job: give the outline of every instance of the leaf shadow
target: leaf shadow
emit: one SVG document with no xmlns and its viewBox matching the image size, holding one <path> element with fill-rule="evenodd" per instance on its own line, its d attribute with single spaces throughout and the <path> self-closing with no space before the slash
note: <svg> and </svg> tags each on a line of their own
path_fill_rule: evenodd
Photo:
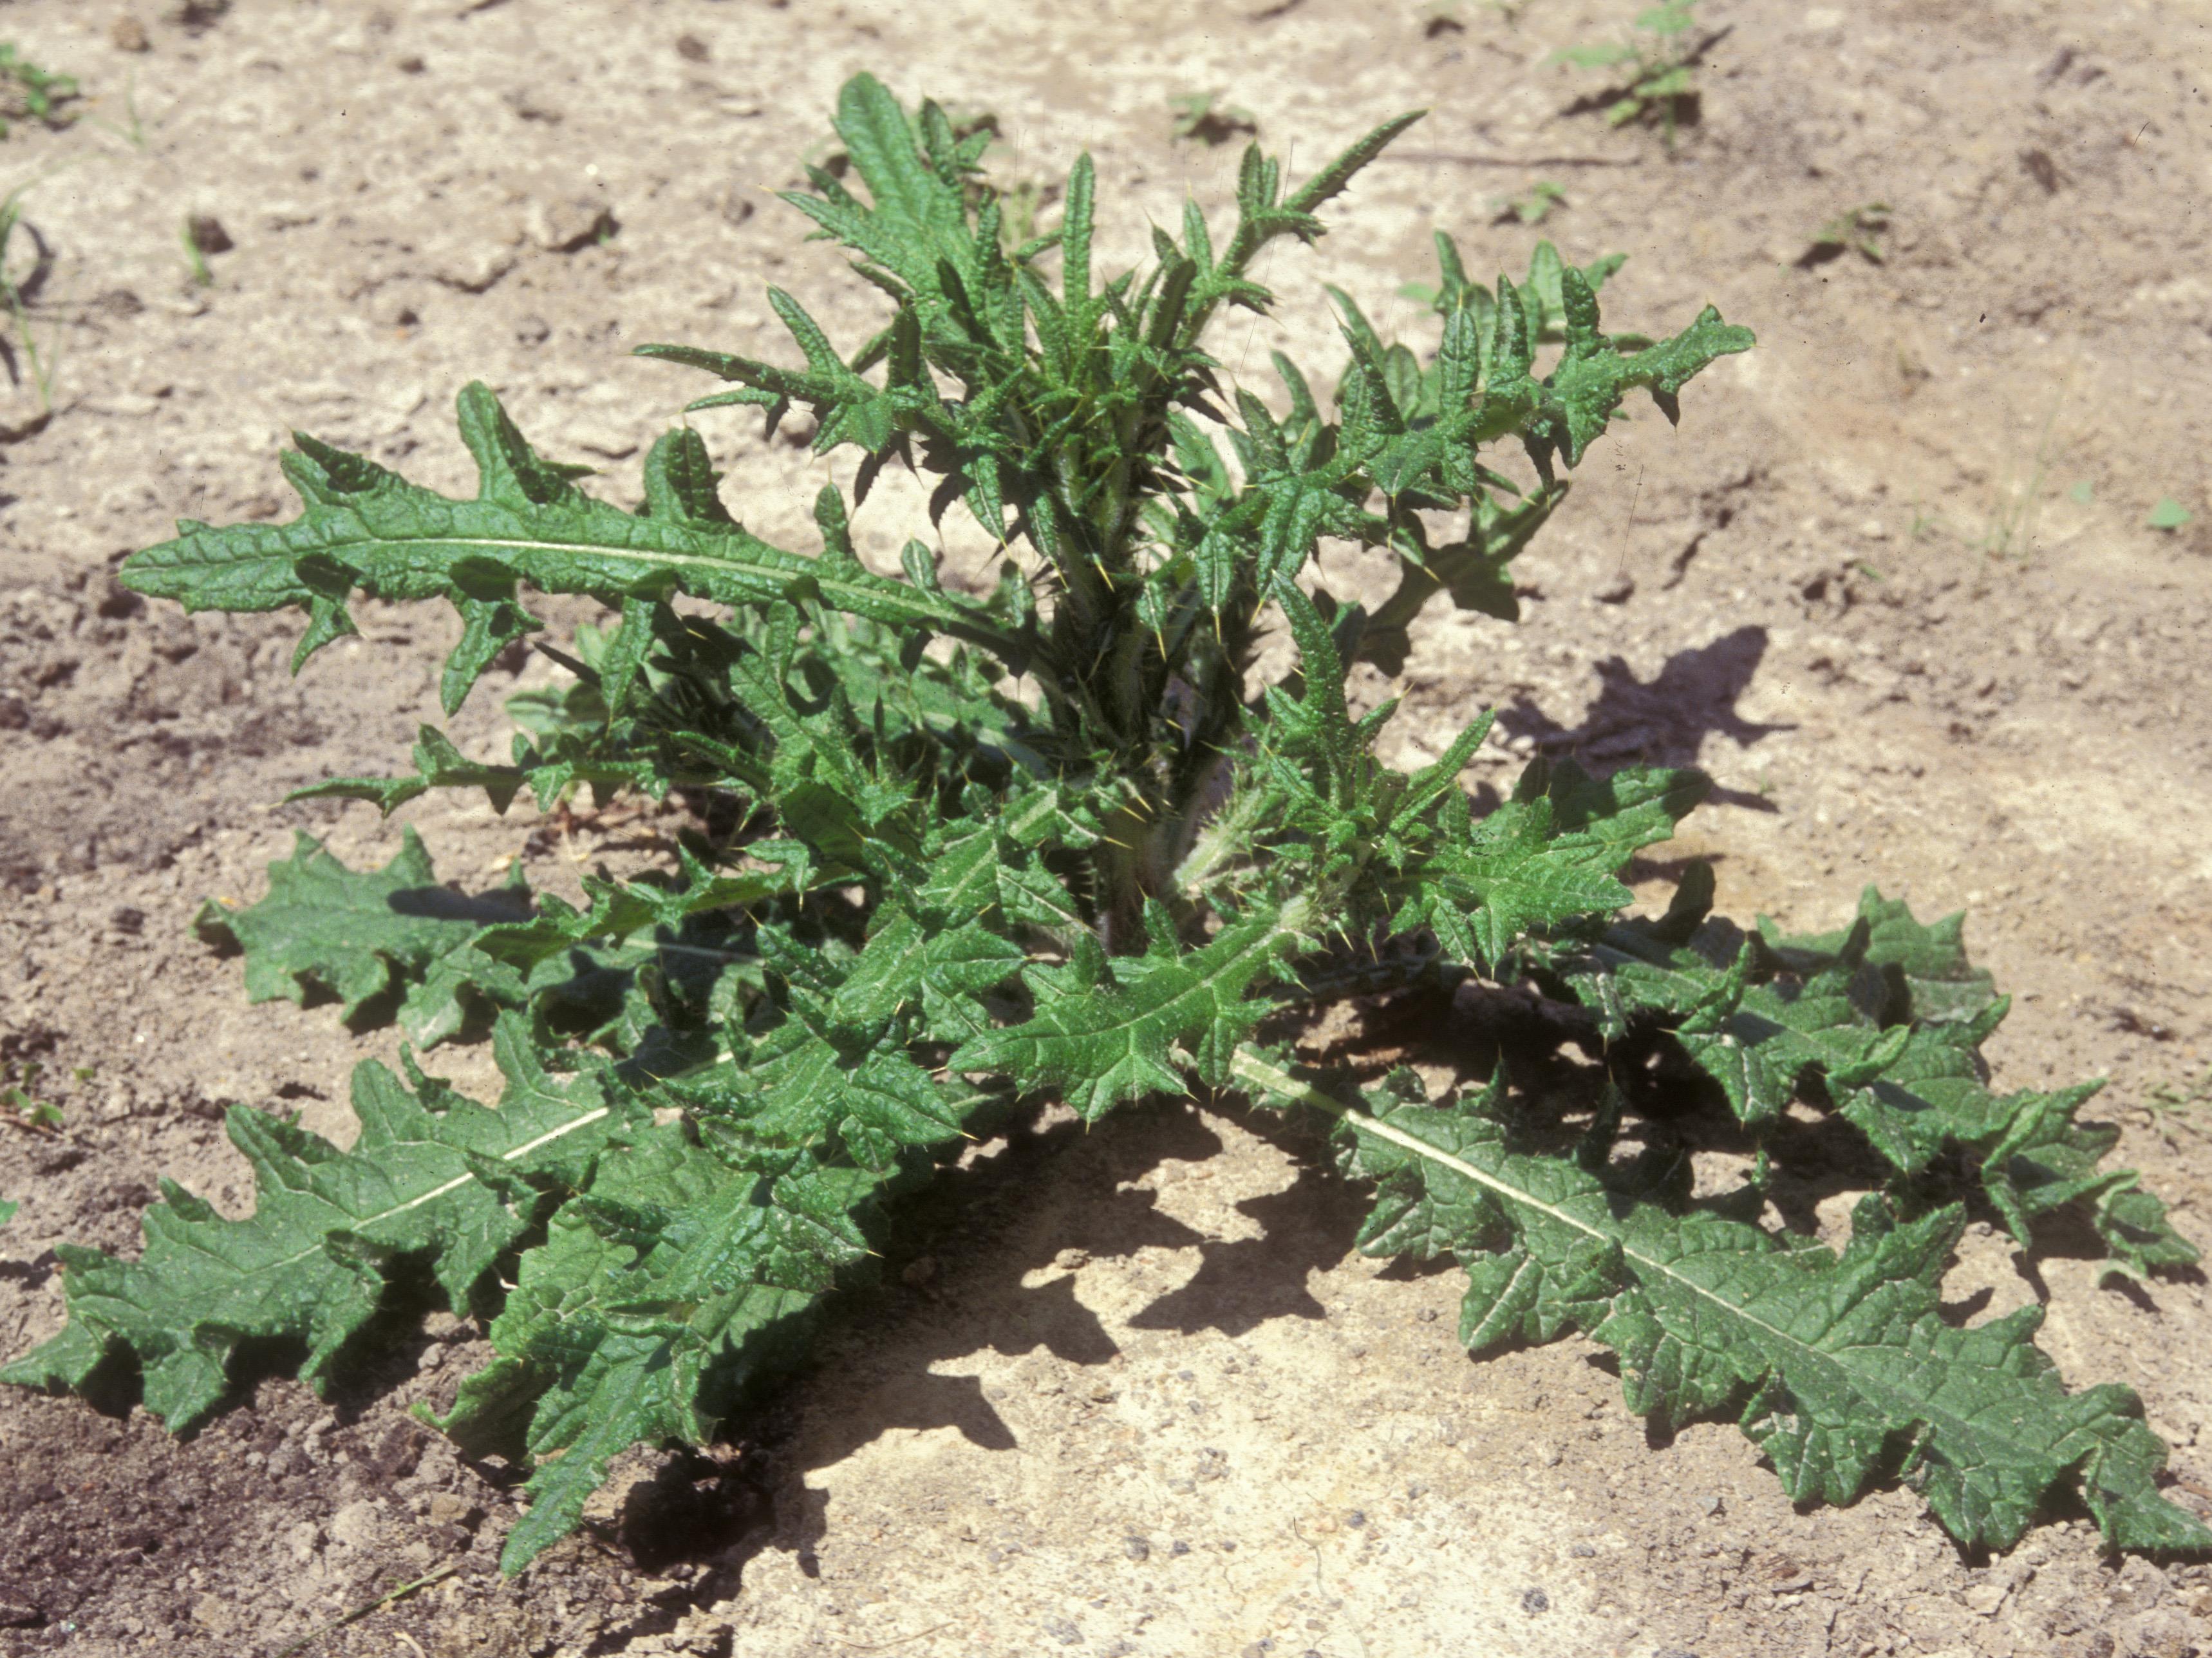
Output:
<svg viewBox="0 0 2212 1658">
<path fill-rule="evenodd" d="M 1334 1266 L 1352 1251 L 1364 1206 L 1357 1187 L 1291 1141 L 1294 1130 L 1270 1116 L 1247 1112 L 1239 1126 L 1293 1155 L 1298 1169 L 1289 1187 L 1237 1202 L 1232 1207 L 1262 1229 L 1255 1238 L 1200 1242 L 1198 1272 L 1180 1287 L 1161 1297 L 1127 1320 L 1132 1327 L 1189 1334 L 1212 1328 L 1235 1339 L 1278 1318 L 1322 1319 L 1327 1310 L 1307 1287 L 1312 1273 Z"/>
<path fill-rule="evenodd" d="M 1166 1160 L 1201 1162 L 1222 1150 L 1222 1142 L 1188 1102 L 1168 1102 L 1115 1117 L 1088 1131 L 1066 1110 L 1034 1111 L 1006 1126 L 1000 1142 L 970 1149 L 927 1187 L 899 1205 L 888 1232 L 901 1242 L 874 1279 L 833 1297 L 810 1361 L 730 1424 L 742 1451 L 682 1500 L 718 1502 L 716 1480 L 773 1491 L 773 1502 L 738 1538 L 709 1539 L 688 1558 L 702 1570 L 694 1589 L 707 1599 L 736 1594 L 745 1564 L 767 1548 L 791 1552 L 806 1576 L 820 1570 L 816 1551 L 834 1524 L 828 1492 L 806 1484 L 808 1473 L 837 1464 L 889 1433 L 951 1430 L 983 1451 L 1015 1451 L 1020 1442 L 976 1376 L 939 1375 L 936 1367 L 988 1351 L 1011 1357 L 1042 1350 L 1065 1364 L 1104 1366 L 1121 1351 L 1104 1325 L 1078 1297 L 1074 1271 L 1035 1283 L 1026 1281 L 1056 1260 L 1125 1258 L 1147 1248 L 1188 1248 L 1205 1237 L 1158 1208 L 1158 1193 L 1130 1183 Z M 819 1378 L 839 1376 L 835 1409 L 826 1407 Z M 628 1524 L 657 1525 L 649 1501 Z"/>
<path fill-rule="evenodd" d="M 1626 660 L 1616 654 L 1594 665 L 1601 687 L 1578 726 L 1564 726 L 1522 693 L 1498 714 L 1498 726 L 1510 738 L 1528 738 L 1543 755 L 1566 755 L 1596 771 L 1633 763 L 1694 764 L 1706 737 L 1723 734 L 1744 749 L 1794 725 L 1747 721 L 1735 709 L 1762 663 L 1771 639 L 1765 627 L 1747 624 L 1705 645 L 1674 653 L 1651 681 L 1640 681 Z M 1711 800 L 1772 812 L 1776 806 L 1758 794 L 1716 788 Z"/>
</svg>

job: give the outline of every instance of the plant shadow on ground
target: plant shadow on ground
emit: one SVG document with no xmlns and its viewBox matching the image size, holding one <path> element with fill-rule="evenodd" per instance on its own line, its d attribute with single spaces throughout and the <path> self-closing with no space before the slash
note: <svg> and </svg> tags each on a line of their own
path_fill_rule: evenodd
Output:
<svg viewBox="0 0 2212 1658">
<path fill-rule="evenodd" d="M 1202 1163 L 1224 1149 L 1195 1101 L 1167 1101 L 1108 1119 L 1090 1132 L 1062 1109 L 1027 1109 L 898 1209 L 899 1254 L 831 1304 L 815 1364 L 766 1390 L 735 1416 L 732 1437 L 710 1446 L 642 1453 L 615 1514 L 584 1523 L 579 1544 L 659 1581 L 586 1650 L 672 1629 L 685 1613 L 738 1594 L 748 1564 L 769 1549 L 790 1552 L 809 1576 L 834 1523 L 828 1494 L 805 1480 L 890 1432 L 953 1429 L 981 1450 L 1016 1450 L 1018 1439 L 975 1376 L 935 1375 L 933 1366 L 988 1349 L 1009 1357 L 1042 1350 L 1066 1365 L 1103 1366 L 1121 1351 L 1109 1330 L 1075 1295 L 1075 1273 L 1024 1282 L 1074 1249 L 1085 1259 L 1124 1259 L 1148 1248 L 1198 1250 L 1197 1272 L 1127 1320 L 1130 1328 L 1242 1337 L 1274 1319 L 1326 1317 L 1308 1284 L 1352 1254 L 1364 1205 L 1358 1184 L 1339 1175 L 1321 1126 L 1218 1096 L 1205 1105 L 1287 1156 L 1291 1184 L 1231 1206 L 1261 1229 L 1253 1238 L 1215 1239 L 1159 1210 L 1158 1192 L 1132 1183 L 1167 1162 Z M 1522 989 L 1468 983 L 1451 994 L 1431 987 L 1360 1001 L 1347 1030 L 1306 1033 L 1306 1044 L 1364 1083 L 1408 1061 L 1449 1068 L 1464 1084 L 1505 1066 L 1518 1093 L 1549 1102 L 1524 1126 L 1537 1139 L 1571 1139 L 1607 1075 L 1623 1090 L 1644 1146 L 1749 1156 L 1753 1147 L 1717 1092 L 1664 1033 L 1640 1034 L 1602 1049 L 1584 1023 Z M 427 1283 L 398 1285 L 374 1328 L 358 1337 L 361 1363 L 319 1407 L 284 1380 L 299 1355 L 258 1348 L 240 1354 L 229 1403 L 208 1430 L 222 1441 L 267 1431 L 254 1421 L 329 1411 L 342 1429 L 370 1434 L 362 1447 L 371 1466 L 404 1473 L 428 1441 L 428 1430 L 403 1418 L 376 1430 L 374 1415 L 424 1369 L 425 1354 L 441 1340 L 420 1322 L 433 1298 Z M 1838 1116 L 1793 1119 L 1768 1142 L 1774 1163 L 1767 1193 L 1790 1230 L 1813 1232 L 1823 1202 L 1879 1185 L 1881 1164 L 1856 1129 Z M 2045 1258 L 2096 1260 L 2104 1253 L 2092 1229 L 2058 1227 L 2014 1264 L 2039 1301 L 2050 1298 L 2038 1265 Z M 139 1400 L 135 1370 L 117 1363 L 90 1392 L 99 1412 L 119 1423 Z M 820 1374 L 859 1362 L 874 1374 L 830 1415 L 810 1406 Z M 1392 1261 L 1382 1275 L 1404 1281 L 1456 1271 L 1450 1259 Z M 1984 1287 L 1942 1308 L 1946 1321 L 1962 1325 L 1987 1310 L 1992 1293 Z M 512 1488 L 518 1476 L 494 1461 L 469 1464 L 495 1486 Z M 1940 1167 L 1931 1174 L 1930 1197 L 1973 1184 Z M 1663 1451 L 1674 1434 L 1648 1422 L 1646 1442 Z M 1613 1357 L 1594 1352 L 1587 1361 L 1617 1378 Z M 2140 1285 L 2121 1285 L 2134 1301 L 2155 1306 Z M 1288 1015 L 1277 1035 L 1301 1030 Z"/>
<path fill-rule="evenodd" d="M 1212 1239 L 1158 1210 L 1156 1193 L 1129 1183 L 1166 1161 L 1201 1161 L 1222 1147 L 1193 1102 L 1169 1102 L 1109 1119 L 1091 1131 L 1058 1114 L 1031 1114 L 1010 1127 L 1004 1147 L 968 1160 L 901 1212 L 901 1234 L 918 1241 L 912 1260 L 954 1253 L 969 1262 L 953 1292 L 890 1272 L 835 1309 L 823 1364 L 861 1338 L 884 1367 L 880 1380 L 835 1419 L 809 1416 L 805 1375 L 780 1386 L 748 1419 L 754 1431 L 739 1455 L 673 1452 L 652 1481 L 634 1487 L 612 1536 L 643 1568 L 690 1562 L 696 1601 L 736 1594 L 746 1563 L 769 1548 L 792 1552 L 810 1576 L 833 1523 L 827 1492 L 806 1485 L 806 1473 L 837 1463 L 890 1430 L 952 1428 L 985 1450 L 1015 1450 L 1018 1441 L 975 1377 L 935 1376 L 931 1366 L 988 1349 L 1010 1356 L 1042 1348 L 1067 1364 L 1103 1366 L 1120 1351 L 1109 1330 L 1075 1297 L 1073 1272 L 1030 1286 L 1023 1280 L 1071 1248 L 1091 1258 L 1123 1258 L 1147 1247 L 1198 1249 L 1198 1271 L 1127 1320 L 1130 1328 L 1241 1337 L 1273 1319 L 1326 1317 L 1308 1284 L 1351 1255 L 1365 1205 L 1358 1184 L 1339 1175 L 1321 1127 L 1219 1096 L 1206 1107 L 1287 1155 L 1295 1173 L 1289 1187 L 1231 1205 L 1262 1229 L 1255 1238 Z M 1644 1145 L 1750 1157 L 1755 1145 L 1670 1036 L 1655 1031 L 1615 1043 L 1600 1063 L 1594 1032 L 1559 1022 L 1555 1006 L 1510 987 L 1465 986 L 1452 998 L 1423 989 L 1363 1003 L 1356 1032 L 1329 1044 L 1329 1062 L 1367 1081 L 1406 1061 L 1449 1066 L 1465 1082 L 1505 1065 L 1517 1091 L 1550 1103 L 1527 1127 L 1535 1136 L 1571 1139 L 1607 1074 L 1624 1090 Z M 1878 1187 L 1884 1165 L 1857 1129 L 1838 1115 L 1797 1114 L 1767 1142 L 1773 1163 L 1766 1193 L 1790 1231 L 1817 1232 L 1823 1203 Z M 2106 1252 L 2092 1228 L 2057 1224 L 2013 1264 L 2039 1302 L 2051 1299 L 2039 1265 L 2048 1259 L 2100 1260 Z M 1966 1197 L 1972 1220 L 1999 1222 L 1966 1171 L 1937 1163 L 1926 1181 L 1930 1202 Z M 1941 1306 L 1945 1321 L 1962 1326 L 1986 1313 L 1994 1294 L 1986 1285 Z M 1397 1259 L 1381 1275 L 1401 1282 L 1458 1271 L 1455 1260 Z M 2121 1294 L 2154 1311 L 2143 1286 L 2115 1279 Z M 1663 1451 L 1675 1434 L 1648 1421 L 1646 1442 Z M 1618 1361 L 1601 1351 L 1586 1361 L 1617 1378 Z M 2052 1514 L 2077 1518 L 2078 1501 L 2058 1496 Z M 1022 1228 L 1042 1208 L 1055 1212 L 1052 1227 Z M 1471 1363 L 1531 1345 L 1514 1339 Z M 1015 1246 L 1017 1229 L 1041 1241 L 1035 1248 Z M 1067 1153 L 1079 1142 L 1088 1166 L 1079 1170 Z"/>
<path fill-rule="evenodd" d="M 1543 755 L 1567 755 L 1600 772 L 1629 763 L 1694 764 L 1705 737 L 1719 733 L 1745 749 L 1793 725 L 1747 721 L 1735 709 L 1763 662 L 1770 641 L 1765 628 L 1748 624 L 1714 641 L 1671 655 L 1651 681 L 1640 681 L 1625 659 L 1614 655 L 1594 664 L 1601 688 L 1579 725 L 1569 728 L 1555 720 L 1522 692 L 1498 714 L 1498 728 L 1510 738 L 1528 738 Z M 1754 793 L 1716 787 L 1708 802 L 1773 812 L 1773 804 Z"/>
</svg>

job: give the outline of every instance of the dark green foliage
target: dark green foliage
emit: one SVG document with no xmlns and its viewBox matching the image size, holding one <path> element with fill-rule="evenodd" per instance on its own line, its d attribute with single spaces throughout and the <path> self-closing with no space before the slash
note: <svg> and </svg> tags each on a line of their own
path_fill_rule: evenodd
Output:
<svg viewBox="0 0 2212 1658">
<path fill-rule="evenodd" d="M 69 1327 L 5 1375 L 65 1387 L 127 1351 L 156 1410 L 183 1427 L 219 1405 L 241 1341 L 290 1340 L 324 1381 L 396 1284 L 422 1282 L 488 1319 L 496 1357 L 438 1420 L 465 1448 L 526 1464 L 533 1506 L 506 1544 L 511 1570 L 571 1530 L 611 1459 L 633 1443 L 702 1440 L 798 1350 L 823 1297 L 869 1272 L 901 1194 L 1026 1100 L 1056 1096 L 1089 1120 L 1144 1097 L 1203 1087 L 1322 1108 L 1350 1123 L 1346 1172 L 1377 1185 L 1363 1248 L 1463 1260 L 1470 1345 L 1582 1330 L 1620 1353 L 1632 1405 L 1662 1422 L 1735 1413 L 1799 1497 L 1848 1502 L 1873 1479 L 1901 1474 L 1962 1540 L 2008 1541 L 2054 1489 L 2076 1489 L 2117 1546 L 2195 1548 L 2212 1538 L 2154 1491 L 2163 1452 L 2124 1388 L 2065 1393 L 2021 1315 L 1968 1332 L 1942 1319 L 1937 1284 L 1966 1204 L 1986 1204 L 2027 1247 L 2061 1210 L 2094 1227 L 2118 1271 L 2142 1273 L 2194 1258 L 2130 1173 L 2100 1169 L 2112 1133 L 2075 1120 L 2088 1090 L 1996 1096 L 1978 1051 L 2005 1007 L 1963 956 L 1955 920 L 1929 927 L 1872 895 L 1848 931 L 1794 939 L 1711 919 L 1711 874 L 1695 868 L 1662 920 L 1621 921 L 1621 869 L 1703 798 L 1696 772 L 1536 763 L 1488 811 L 1460 785 L 1488 717 L 1412 775 L 1375 751 L 1395 705 L 1355 707 L 1353 667 L 1401 668 L 1429 600 L 1512 618 L 1510 567 L 1632 391 L 1674 419 L 1683 385 L 1752 337 L 1709 309 L 1667 339 L 1604 332 L 1595 296 L 1619 257 L 1576 268 L 1541 243 L 1523 280 L 1476 285 L 1443 234 L 1427 347 L 1383 341 L 1348 295 L 1334 294 L 1347 360 L 1331 394 L 1279 354 L 1267 386 L 1242 384 L 1207 349 L 1223 313 L 1273 305 L 1250 271 L 1269 242 L 1322 234 L 1319 213 L 1413 117 L 1387 124 L 1295 187 L 1256 145 L 1243 157 L 1229 224 L 1189 207 L 1139 271 L 1094 270 L 1094 169 L 1076 161 L 1057 228 L 1021 240 L 980 167 L 991 127 L 907 110 L 864 75 L 839 100 L 842 165 L 787 197 L 884 298 L 881 326 L 841 346 L 787 294 L 770 297 L 794 344 L 783 362 L 672 345 L 642 349 L 724 382 L 691 408 L 805 409 L 853 482 L 821 492 L 814 550 L 771 547 L 732 518 L 701 437 L 682 428 L 653 446 L 635 512 L 583 493 L 580 468 L 539 456 L 483 386 L 460 394 L 477 491 L 452 501 L 306 435 L 283 462 L 304 507 L 290 524 L 196 525 L 127 562 L 126 583 L 195 608 L 305 612 L 299 659 L 349 631 L 351 596 L 447 600 L 461 619 L 441 692 L 450 713 L 503 647 L 539 631 L 521 589 L 592 595 L 611 615 L 553 655 L 572 678 L 510 704 L 520 733 L 506 762 L 477 759 L 425 726 L 406 777 L 340 780 L 305 792 L 398 805 L 433 787 L 483 788 L 497 808 L 629 789 L 711 805 L 670 868 L 586 883 L 586 903 L 446 892 L 412 835 L 385 871 L 352 874 L 306 838 L 260 903 L 203 920 L 242 950 L 256 997 L 330 990 L 361 1017 L 388 1005 L 423 1045 L 490 1023 L 510 1090 L 497 1113 L 365 1066 L 350 1152 L 252 1111 L 231 1120 L 261 1183 L 255 1217 L 230 1223 L 179 1189 L 149 1212 L 143 1260 L 68 1254 Z M 1259 1042 L 1262 1023 L 1324 1000 L 1480 980 L 1524 986 L 1588 1040 L 1587 1086 L 1426 1103 L 1399 1080 L 1354 1112 L 1343 1078 L 1299 1078 Z M 1005 554 L 989 592 L 954 592 L 917 536 L 890 577 L 861 560 L 848 513 L 894 461 L 933 478 L 933 519 L 959 507 Z M 1863 1141 L 1871 1192 L 1842 1253 L 1761 1219 L 1765 1179 L 1804 1114 L 1836 1116 Z M 1753 1183 L 1723 1200 L 1693 1200 L 1677 1140 L 1716 1102 L 1759 1155 Z M 1390 550 L 1397 585 L 1372 610 L 1329 593 L 1313 562 L 1324 539 Z M 1251 683 L 1264 629 L 1287 629 L 1297 665 L 1276 683 Z"/>
</svg>

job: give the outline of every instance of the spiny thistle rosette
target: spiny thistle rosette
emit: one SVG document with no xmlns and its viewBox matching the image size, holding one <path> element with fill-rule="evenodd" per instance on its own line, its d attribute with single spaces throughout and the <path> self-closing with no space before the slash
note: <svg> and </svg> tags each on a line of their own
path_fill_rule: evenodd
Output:
<svg viewBox="0 0 2212 1658">
<path fill-rule="evenodd" d="M 1360 1248 L 1463 1264 L 1468 1347 L 1579 1332 L 1617 1354 L 1630 1406 L 1663 1424 L 1735 1412 L 1796 1499 L 1841 1502 L 1901 1476 L 1962 1542 L 2007 1546 L 2056 1494 L 2078 1496 L 2115 1547 L 2203 1549 L 2212 1533 L 2158 1492 L 2166 1452 L 2124 1387 L 2068 1391 L 2034 1342 L 2036 1307 L 1966 1329 L 1941 1315 L 1939 1280 L 1970 1208 L 1996 1216 L 2025 1249 L 2057 1218 L 2094 1229 L 2114 1272 L 2137 1275 L 2196 1259 L 2132 1174 L 2100 1167 L 2116 1131 L 2075 1121 L 2090 1089 L 1995 1094 L 1979 1051 L 2007 1007 L 1964 957 L 1956 919 L 1927 926 L 1871 891 L 1848 930 L 1796 939 L 1715 919 L 1700 865 L 1660 920 L 1621 920 L 1623 864 L 1668 835 L 1708 786 L 1694 771 L 1633 768 L 1601 780 L 1540 759 L 1486 812 L 1458 783 L 1488 718 L 1410 776 L 1375 757 L 1390 703 L 1354 719 L 1345 684 L 1360 661 L 1399 672 L 1431 598 L 1511 620 L 1510 562 L 1565 498 L 1565 478 L 1637 387 L 1672 419 L 1684 383 L 1753 337 L 1709 308 L 1670 339 L 1603 333 L 1595 291 L 1620 260 L 1577 269 L 1540 244 L 1525 281 L 1475 286 L 1442 234 L 1435 350 L 1383 343 L 1349 296 L 1334 294 L 1350 362 L 1329 399 L 1282 355 L 1267 400 L 1205 349 L 1224 310 L 1271 306 L 1250 270 L 1269 242 L 1320 236 L 1319 211 L 1414 118 L 1384 125 L 1294 190 L 1256 146 L 1245 152 L 1226 241 L 1193 203 L 1140 272 L 1093 273 L 1093 166 L 1073 166 L 1059 230 L 1014 246 L 979 164 L 988 141 L 860 76 L 843 88 L 836 123 L 848 167 L 787 197 L 886 298 L 889 321 L 848 356 L 789 295 L 770 291 L 803 367 L 674 346 L 642 349 L 729 383 L 692 406 L 811 411 L 817 453 L 857 450 L 854 505 L 891 459 L 933 477 L 933 521 L 957 503 L 1009 554 L 988 593 L 946 586 L 929 544 L 907 541 L 901 580 L 863 564 L 837 488 L 820 493 L 817 553 L 769 545 L 729 515 L 700 436 L 678 428 L 654 444 L 635 513 L 583 494 L 579 467 L 540 458 L 482 385 L 459 399 L 478 491 L 453 501 L 304 434 L 282 463 L 305 508 L 288 525 L 193 524 L 127 562 L 127 584 L 194 609 L 307 611 L 297 661 L 350 630 L 349 597 L 449 600 L 463 622 L 442 682 L 451 713 L 501 649 L 538 630 L 520 589 L 592 595 L 619 619 L 577 634 L 563 689 L 516 697 L 513 762 L 477 761 L 426 726 L 410 774 L 302 790 L 396 805 L 434 786 L 483 787 L 497 805 L 629 788 L 714 805 L 671 867 L 635 880 L 587 879 L 584 909 L 520 888 L 467 903 L 441 890 L 415 837 L 383 872 L 351 872 L 307 836 L 257 906 L 203 912 L 203 933 L 243 950 L 250 993 L 391 1009 L 420 1046 L 489 1024 L 507 1090 L 490 1109 L 421 1071 L 359 1067 L 351 1150 L 240 1107 L 228 1129 L 258 1178 L 256 1212 L 235 1222 L 173 1185 L 148 1213 L 139 1260 L 65 1248 L 68 1325 L 4 1376 L 69 1388 L 111 1361 L 136 1363 L 149 1408 L 183 1431 L 222 1406 L 241 1344 L 290 1343 L 319 1387 L 341 1373 L 402 1281 L 487 1319 L 496 1357 L 435 1421 L 465 1448 L 526 1467 L 531 1507 L 505 1544 L 512 1571 L 570 1531 L 613 1458 L 634 1444 L 702 1441 L 799 1349 L 825 1296 L 867 1269 L 901 1194 L 1028 1100 L 1056 1096 L 1085 1119 L 1196 1085 L 1333 1120 L 1344 1171 L 1375 1191 Z M 1327 1001 L 1468 981 L 1520 986 L 1588 1051 L 1434 1099 L 1407 1072 L 1370 1086 L 1304 1069 L 1262 1038 Z M 1804 1156 L 1807 1113 L 1850 1124 L 1874 1170 L 1842 1251 L 1761 1219 L 1772 1162 Z M 1680 1124 L 1698 1098 L 1723 1102 L 1759 1158 L 1739 1191 L 1695 1199 Z M 1330 598 L 1310 568 L 1324 537 L 1395 554 L 1396 587 L 1372 610 Z M 1254 693 L 1257 641 L 1287 627 L 1296 668 Z M 1511 439 L 1530 464 L 1519 485 L 1480 458 Z"/>
</svg>

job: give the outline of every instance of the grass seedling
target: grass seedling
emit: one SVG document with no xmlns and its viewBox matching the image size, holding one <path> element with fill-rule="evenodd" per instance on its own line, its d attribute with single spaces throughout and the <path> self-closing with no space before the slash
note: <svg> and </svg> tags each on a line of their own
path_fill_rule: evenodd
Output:
<svg viewBox="0 0 2212 1658">
<path fill-rule="evenodd" d="M 1978 545 L 1983 551 L 1993 558 L 2026 557 L 2031 550 L 2039 519 L 2045 483 L 2054 456 L 2053 434 L 2070 384 L 2071 369 L 2058 386 L 2041 426 L 2026 479 L 2015 487 L 2010 470 L 1999 485 L 1989 522 Z"/>
<path fill-rule="evenodd" d="M 52 352 L 42 350 L 32 326 L 31 308 L 52 268 L 55 256 L 37 229 L 24 218 L 24 202 L 29 190 L 42 180 L 33 179 L 0 196 L 0 302 L 5 305 L 11 326 L 38 399 L 40 422 L 51 416 L 56 363 Z M 32 255 L 27 270 L 16 258 L 19 234 L 31 245 Z M 13 352 L 7 353 L 10 377 L 21 382 Z"/>
<path fill-rule="evenodd" d="M 127 76 L 124 96 L 125 122 L 118 124 L 97 115 L 88 114 L 85 118 L 91 125 L 119 137 L 135 150 L 143 152 L 146 149 L 149 139 L 135 97 L 136 67 Z"/>
<path fill-rule="evenodd" d="M 204 288 L 212 285 L 215 277 L 208 264 L 195 216 L 188 214 L 179 221 L 179 240 L 191 280 L 195 285 Z"/>
</svg>

